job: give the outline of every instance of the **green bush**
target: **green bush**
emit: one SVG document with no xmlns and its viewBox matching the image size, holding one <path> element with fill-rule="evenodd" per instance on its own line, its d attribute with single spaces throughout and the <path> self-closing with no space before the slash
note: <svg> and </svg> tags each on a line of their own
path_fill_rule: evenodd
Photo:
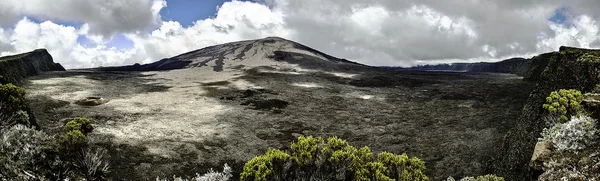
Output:
<svg viewBox="0 0 600 181">
<path fill-rule="evenodd" d="M 380 153 L 376 158 L 368 147 L 364 147 L 359 149 L 350 145 L 345 141 L 336 137 L 329 137 L 326 142 L 323 138 L 306 137 L 300 136 L 298 141 L 290 145 L 291 154 L 275 149 L 268 149 L 264 155 L 257 156 L 246 163 L 240 176 L 242 180 L 252 180 L 256 181 L 273 180 L 374 180 L 381 180 L 390 181 L 394 180 L 405 181 L 416 181 L 429 180 L 425 173 L 425 163 L 416 157 L 410 158 L 406 154 L 398 155 L 386 152 Z"/>
<path fill-rule="evenodd" d="M 10 127 L 17 124 L 22 124 L 30 127 L 29 117 L 27 116 L 25 120 L 20 118 L 24 118 L 23 113 L 27 114 L 23 111 L 28 109 L 25 102 L 24 94 L 25 95 L 24 89 L 19 87 L 12 84 L 0 84 L 0 115 L 4 118 L 0 124 L 3 127 Z"/>
<path fill-rule="evenodd" d="M 65 132 L 65 134 L 61 136 L 59 140 L 59 144 L 61 145 L 64 152 L 72 152 L 80 150 L 87 146 L 87 134 L 91 132 L 95 128 L 91 124 L 90 120 L 86 118 L 75 118 L 67 123 L 63 128 Z"/>
<path fill-rule="evenodd" d="M 560 119 L 564 121 L 568 121 L 568 118 L 572 116 L 577 116 L 582 110 L 581 105 L 582 99 L 583 101 L 583 96 L 581 92 L 577 90 L 571 89 L 570 90 L 560 89 L 559 91 L 555 91 L 551 92 L 549 96 L 546 99 L 546 103 L 542 105 L 544 109 L 548 110 L 551 114 L 555 114 L 560 117 Z"/>
<path fill-rule="evenodd" d="M 85 135 L 86 135 L 92 131 L 93 131 L 94 127 L 92 125 L 90 120 L 86 118 L 75 118 L 67 123 L 64 127 L 65 132 L 68 132 L 78 130 Z"/>
</svg>

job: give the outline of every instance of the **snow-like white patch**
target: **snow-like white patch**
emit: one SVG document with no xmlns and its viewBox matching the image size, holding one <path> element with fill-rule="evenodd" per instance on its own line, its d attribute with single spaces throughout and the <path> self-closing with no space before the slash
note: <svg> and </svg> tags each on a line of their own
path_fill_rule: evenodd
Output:
<svg viewBox="0 0 600 181">
<path fill-rule="evenodd" d="M 313 83 L 293 83 L 290 85 L 294 86 L 308 88 L 322 88 L 323 86 Z"/>
<path fill-rule="evenodd" d="M 28 92 L 31 96 L 44 95 L 50 95 L 51 98 L 61 100 L 72 102 L 85 97 L 93 96 L 93 90 L 96 90 L 102 86 L 98 81 L 86 78 L 86 77 L 81 75 L 81 76 L 64 77 L 58 78 L 54 78 L 39 80 L 32 80 L 31 83 L 32 86 L 42 86 L 45 88 L 43 90 Z M 62 88 L 66 86 L 70 87 L 70 91 L 64 91 Z"/>
<path fill-rule="evenodd" d="M 263 87 L 253 84 L 251 82 L 244 80 L 240 79 L 232 82 L 231 84 L 234 88 L 242 90 L 249 89 L 263 89 Z"/>
<path fill-rule="evenodd" d="M 374 97 L 373 95 L 364 95 L 360 96 L 361 99 L 365 99 L 366 100 L 370 99 Z"/>
<path fill-rule="evenodd" d="M 272 73 L 281 74 L 296 75 L 301 75 L 305 73 L 301 73 L 292 71 L 283 71 L 267 70 L 261 70 L 258 72 L 265 73 Z"/>
<path fill-rule="evenodd" d="M 378 96 L 367 94 L 360 92 L 351 92 L 346 94 L 347 97 L 363 99 L 364 100 L 369 100 L 374 99 L 378 100 L 382 100 L 385 99 L 379 96 Z"/>
<path fill-rule="evenodd" d="M 338 77 L 345 78 L 352 78 L 358 75 L 358 74 L 341 73 L 339 73 L 341 72 L 328 72 L 331 74 Z"/>
</svg>

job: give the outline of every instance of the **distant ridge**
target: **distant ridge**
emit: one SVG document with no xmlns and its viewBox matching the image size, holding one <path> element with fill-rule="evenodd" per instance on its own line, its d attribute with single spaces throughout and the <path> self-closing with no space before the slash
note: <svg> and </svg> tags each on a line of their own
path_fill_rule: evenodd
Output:
<svg viewBox="0 0 600 181">
<path fill-rule="evenodd" d="M 446 71 L 469 72 L 479 72 L 502 73 L 507 73 L 511 74 L 524 75 L 527 73 L 530 62 L 530 59 L 520 58 L 512 58 L 497 62 L 489 62 L 467 63 L 453 63 L 447 64 L 427 65 L 423 65 L 412 67 L 405 68 L 399 67 L 386 67 L 389 68 L 399 70 L 408 70 L 431 71 Z"/>
</svg>

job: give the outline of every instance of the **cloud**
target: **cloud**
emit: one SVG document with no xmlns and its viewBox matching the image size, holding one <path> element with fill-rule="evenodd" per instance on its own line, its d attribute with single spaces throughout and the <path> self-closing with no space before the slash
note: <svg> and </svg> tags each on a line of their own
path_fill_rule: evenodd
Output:
<svg viewBox="0 0 600 181">
<path fill-rule="evenodd" d="M 593 20 L 598 18 L 599 13 L 588 7 L 600 7 L 600 2 L 591 0 L 574 2 L 530 0 L 493 1 L 489 0 L 475 1 L 450 0 L 446 1 L 423 0 L 418 2 L 412 1 L 382 0 L 377 1 L 359 0 L 331 0 L 327 1 L 309 0 L 300 1 L 288 0 L 277 0 L 273 9 L 284 12 L 285 22 L 294 33 L 293 38 L 298 41 L 337 56 L 349 58 L 371 65 L 391 64 L 396 65 L 411 65 L 421 62 L 430 62 L 448 59 L 471 60 L 497 59 L 555 50 L 564 41 L 558 41 L 559 36 L 566 36 L 556 32 L 567 30 L 547 20 L 559 9 L 566 7 L 575 13 L 567 17 L 578 22 L 568 31 L 578 31 L 581 36 L 573 37 L 581 41 L 594 41 Z M 567 42 L 573 45 L 589 47 L 596 44 Z M 546 42 L 553 45 L 540 45 L 544 48 L 538 48 L 541 42 Z M 590 21 L 581 22 L 582 17 L 586 17 Z M 548 35 L 541 40 L 539 35 Z"/>
<path fill-rule="evenodd" d="M 57 61 L 69 68 L 122 65 L 137 63 L 148 63 L 208 46 L 235 41 L 262 38 L 269 36 L 280 36 L 312 47 L 332 55 L 371 65 L 397 65 L 406 66 L 418 64 L 464 61 L 488 61 L 521 56 L 527 56 L 557 50 L 559 46 L 566 45 L 590 48 L 600 48 L 599 29 L 600 12 L 593 7 L 600 7 L 600 1 L 518 0 L 497 1 L 487 0 L 472 1 L 454 0 L 441 1 L 433 0 L 410 1 L 404 0 L 326 0 L 281 0 L 231 1 L 219 6 L 216 16 L 196 21 L 192 26 L 186 27 L 175 21 L 161 22 L 158 12 L 168 4 L 161 0 L 102 1 L 82 0 L 60 0 L 56 1 L 22 0 L 22 1 L 0 1 L 0 23 L 9 22 L 14 27 L 0 26 L 0 51 L 3 55 L 28 51 L 37 48 L 47 48 Z M 133 43 L 133 47 L 121 49 L 110 47 L 110 37 L 115 34 L 122 34 Z M 79 28 L 56 24 L 54 20 L 84 22 Z M 50 20 L 37 24 L 21 15 Z M 37 4 L 31 7 L 22 7 L 23 2 Z M 560 22 L 551 18 L 561 14 Z M 82 45 L 77 39 L 90 40 Z M 12 20 L 20 15 L 20 19 Z"/>
<path fill-rule="evenodd" d="M 137 49 L 146 53 L 148 57 L 148 61 L 154 61 L 209 46 L 229 42 L 263 38 L 269 36 L 279 36 L 289 38 L 289 30 L 285 28 L 286 26 L 281 12 L 274 11 L 263 5 L 251 2 L 234 1 L 225 3 L 218 9 L 216 17 L 197 21 L 191 27 L 183 27 L 180 23 L 172 21 L 164 22 L 162 26 L 148 35 L 143 33 L 126 35 L 133 41 L 136 48 Z"/>
<path fill-rule="evenodd" d="M 159 25 L 161 21 L 159 12 L 162 7 L 166 6 L 166 2 L 162 0 L 54 0 L 50 1 L 46 0 L 4 0 L 0 2 L 0 26 L 4 26 L 11 25 L 24 16 L 30 17 L 42 20 L 56 20 L 66 22 L 88 23 L 90 29 L 90 33 L 101 35 L 108 37 L 118 33 L 133 32 L 151 29 Z"/>
<path fill-rule="evenodd" d="M 78 28 L 56 24 L 50 21 L 46 21 L 38 24 L 25 17 L 17 22 L 13 31 L 2 36 L 2 29 L 0 29 L 0 52 L 4 55 L 15 53 L 27 52 L 39 48 L 47 48 L 56 61 L 62 64 L 67 68 L 86 68 L 102 66 L 112 66 L 139 63 L 149 63 L 197 49 L 217 44 L 235 41 L 262 38 L 268 36 L 275 36 L 290 37 L 280 13 L 271 10 L 267 7 L 260 4 L 249 2 L 234 1 L 225 3 L 219 8 L 216 17 L 197 21 L 191 27 L 183 27 L 180 23 L 173 21 L 163 22 L 159 28 L 149 33 L 142 32 L 126 33 L 125 37 L 133 41 L 134 46 L 127 49 L 120 49 L 106 46 L 109 42 L 103 36 L 93 34 L 91 25 L 85 24 Z M 77 40 L 81 37 L 91 41 L 91 45 L 83 45 Z M 8 42 L 14 49 L 1 49 L 3 42 Z"/>
</svg>

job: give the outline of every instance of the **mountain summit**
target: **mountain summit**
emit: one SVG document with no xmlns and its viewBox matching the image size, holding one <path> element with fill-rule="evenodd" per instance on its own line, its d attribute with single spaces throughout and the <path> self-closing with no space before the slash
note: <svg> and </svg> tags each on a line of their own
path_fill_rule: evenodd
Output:
<svg viewBox="0 0 600 181">
<path fill-rule="evenodd" d="M 156 62 L 142 65 L 138 64 L 120 67 L 108 67 L 100 68 L 101 70 L 122 71 L 155 71 L 179 69 L 203 67 L 209 67 L 216 72 L 220 72 L 226 69 L 239 69 L 243 67 L 247 67 L 270 66 L 277 65 L 281 62 L 285 62 L 304 66 L 312 68 L 331 69 L 358 67 L 362 67 L 362 65 L 357 63 L 331 56 L 296 42 L 277 37 L 268 37 L 262 39 L 234 42 L 212 46 L 189 52 L 170 58 L 166 58 Z"/>
</svg>

